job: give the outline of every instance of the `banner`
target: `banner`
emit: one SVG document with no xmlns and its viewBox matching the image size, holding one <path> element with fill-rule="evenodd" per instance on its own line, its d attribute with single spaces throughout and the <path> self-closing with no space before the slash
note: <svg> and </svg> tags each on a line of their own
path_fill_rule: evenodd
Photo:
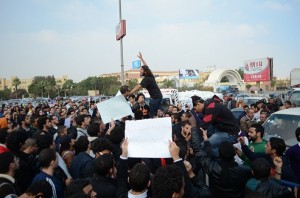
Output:
<svg viewBox="0 0 300 198">
<path fill-rule="evenodd" d="M 199 70 L 193 69 L 180 69 L 179 72 L 179 79 L 192 79 L 199 78 Z"/>
<path fill-rule="evenodd" d="M 270 81 L 271 77 L 272 69 L 273 68 L 271 64 L 270 58 L 262 58 L 260 59 L 256 59 L 244 61 L 244 81 L 247 82 L 268 81 Z"/>
</svg>

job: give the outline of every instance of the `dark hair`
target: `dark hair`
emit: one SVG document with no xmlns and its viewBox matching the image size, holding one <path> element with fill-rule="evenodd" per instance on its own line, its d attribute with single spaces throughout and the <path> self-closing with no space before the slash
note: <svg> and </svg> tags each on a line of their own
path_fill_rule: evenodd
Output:
<svg viewBox="0 0 300 198">
<path fill-rule="evenodd" d="M 36 139 L 37 139 L 37 145 L 39 149 L 39 151 L 44 150 L 42 149 L 50 148 L 50 147 L 53 143 L 53 136 L 50 134 L 39 134 Z"/>
<path fill-rule="evenodd" d="M 222 161 L 231 161 L 233 160 L 236 153 L 235 154 L 235 149 L 232 143 L 231 143 L 227 141 L 224 141 L 220 144 L 219 149 L 219 154 Z"/>
<path fill-rule="evenodd" d="M 132 94 L 128 96 L 128 98 L 132 98 L 135 99 L 136 98 L 134 94 Z"/>
<path fill-rule="evenodd" d="M 126 85 L 124 85 L 120 87 L 120 90 L 121 94 L 125 94 L 128 90 L 129 92 L 129 87 Z"/>
<path fill-rule="evenodd" d="M 100 123 L 94 122 L 90 124 L 87 129 L 87 133 L 92 137 L 97 137 L 100 129 Z"/>
<path fill-rule="evenodd" d="M 142 93 L 138 93 L 136 99 L 137 102 L 139 98 L 141 96 L 143 96 L 145 99 L 145 95 Z"/>
<path fill-rule="evenodd" d="M 260 132 L 261 134 L 261 138 L 263 138 L 264 134 L 264 128 L 261 124 L 255 123 L 253 124 L 249 127 L 254 128 L 255 128 L 256 133 Z"/>
<path fill-rule="evenodd" d="M 26 191 L 26 194 L 33 195 L 38 195 L 38 194 L 42 193 L 42 197 L 45 198 L 51 198 L 53 195 L 52 188 L 50 184 L 50 183 L 45 180 L 40 180 L 36 182 L 31 184 Z M 37 197 L 39 196 L 35 196 Z"/>
<path fill-rule="evenodd" d="M 284 153 L 286 149 L 286 145 L 283 139 L 282 138 L 272 137 L 271 137 L 269 141 L 271 146 L 271 148 L 276 150 L 276 154 L 279 156 L 283 156 L 283 152 Z"/>
<path fill-rule="evenodd" d="M 255 179 L 256 177 L 258 180 L 267 179 L 269 177 L 271 169 L 271 165 L 270 164 L 266 159 L 262 158 L 256 158 L 252 163 L 252 168 Z"/>
<path fill-rule="evenodd" d="M 1 153 L 0 156 L 0 174 L 4 174 L 8 172 L 9 170 L 9 168 L 10 164 L 14 162 L 14 154 L 11 152 L 3 152 L 5 153 Z"/>
<path fill-rule="evenodd" d="M 86 196 L 83 192 L 83 188 L 90 184 L 90 181 L 88 179 L 78 178 L 79 179 L 75 179 L 71 180 L 71 181 L 68 186 L 66 186 L 65 192 L 65 196 L 75 198 L 73 197 L 79 198 L 86 197 Z"/>
<path fill-rule="evenodd" d="M 58 125 L 57 132 L 60 136 L 64 131 L 66 127 L 67 126 L 61 125 L 59 127 Z"/>
<path fill-rule="evenodd" d="M 189 119 L 191 117 L 191 113 L 189 112 L 185 112 L 181 114 L 186 114 L 186 115 Z"/>
<path fill-rule="evenodd" d="M 76 122 L 78 126 L 82 126 L 82 122 L 83 123 L 85 118 L 90 116 L 88 115 L 82 114 L 77 117 L 76 118 Z"/>
<path fill-rule="evenodd" d="M 150 171 L 147 165 L 146 165 L 142 163 L 137 163 L 131 170 L 129 174 L 129 183 L 132 190 L 136 192 L 140 192 L 147 188 L 147 185 L 150 179 Z"/>
<path fill-rule="evenodd" d="M 93 141 L 91 145 L 91 149 L 93 152 L 95 154 L 99 152 L 101 152 L 105 150 L 113 151 L 113 146 L 110 140 L 109 140 L 105 138 L 97 138 L 97 139 Z"/>
<path fill-rule="evenodd" d="M 109 140 L 110 139 L 112 143 L 116 144 L 120 144 L 121 142 L 125 136 L 125 132 L 123 127 L 117 126 L 110 132 Z"/>
<path fill-rule="evenodd" d="M 144 66 L 140 66 L 143 68 L 144 72 L 143 76 L 149 76 L 154 78 L 154 75 L 153 74 L 147 65 L 142 65 Z"/>
<path fill-rule="evenodd" d="M 194 100 L 193 101 L 193 105 L 194 107 L 199 103 L 205 104 L 203 103 L 205 102 L 201 97 L 200 99 Z"/>
<path fill-rule="evenodd" d="M 84 152 L 88 149 L 89 143 L 89 141 L 87 137 L 85 136 L 80 136 L 77 140 L 75 144 L 75 155 L 79 154 L 80 152 Z"/>
<path fill-rule="evenodd" d="M 165 167 L 160 167 L 156 172 L 153 178 L 152 183 L 152 188 L 153 198 L 171 198 L 174 192 L 179 193 L 184 184 L 183 181 L 183 176 L 182 172 L 179 167 L 178 167 L 174 165 L 168 165 Z"/>
<path fill-rule="evenodd" d="M 38 158 L 40 167 L 42 168 L 46 168 L 50 166 L 51 162 L 56 160 L 56 151 L 53 149 L 47 148 L 43 150 L 42 150 L 39 154 Z"/>
<path fill-rule="evenodd" d="M 105 155 L 101 155 L 95 159 L 94 160 L 94 166 L 97 174 L 101 176 L 106 176 L 109 172 L 112 167 L 113 169 L 114 163 L 113 155 L 109 154 L 103 154 Z"/>
<path fill-rule="evenodd" d="M 173 118 L 179 122 L 181 121 L 181 117 L 179 113 L 172 113 Z"/>
<path fill-rule="evenodd" d="M 189 121 L 182 121 L 181 124 L 182 128 L 183 127 L 186 125 L 191 125 Z"/>
<path fill-rule="evenodd" d="M 71 141 L 71 137 L 67 135 L 65 135 L 61 137 L 59 152 L 61 155 L 63 151 L 70 149 L 71 145 L 70 146 Z"/>
<path fill-rule="evenodd" d="M 291 101 L 288 100 L 284 102 L 286 103 L 290 106 L 292 106 L 292 105 Z"/>
<path fill-rule="evenodd" d="M 38 123 L 38 127 L 41 131 L 42 130 L 48 119 L 49 118 L 45 116 L 41 116 L 40 118 L 39 116 Z"/>
<path fill-rule="evenodd" d="M 0 142 L 1 144 L 5 144 L 7 139 L 8 131 L 7 133 L 7 128 L 0 128 Z"/>
<path fill-rule="evenodd" d="M 296 136 L 298 142 L 300 142 L 300 127 L 298 127 L 295 132 L 295 136 Z"/>
<path fill-rule="evenodd" d="M 6 143 L 7 148 L 11 151 L 14 152 L 19 152 L 21 148 L 22 144 L 23 146 L 28 137 L 27 134 L 21 131 L 14 131 L 10 133 L 8 133 Z"/>
<path fill-rule="evenodd" d="M 18 125 L 22 125 L 22 122 L 25 121 L 26 115 L 22 114 L 18 114 L 17 117 L 17 123 Z"/>
</svg>

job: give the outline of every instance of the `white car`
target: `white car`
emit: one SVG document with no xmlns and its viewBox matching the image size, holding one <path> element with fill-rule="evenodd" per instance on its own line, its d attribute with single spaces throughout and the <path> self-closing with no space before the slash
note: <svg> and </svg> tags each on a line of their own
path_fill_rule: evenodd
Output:
<svg viewBox="0 0 300 198">
<path fill-rule="evenodd" d="M 252 96 L 248 97 L 244 97 L 243 102 L 244 100 L 245 105 L 248 105 L 250 107 L 251 104 L 254 104 L 258 101 L 264 101 L 264 103 L 267 103 L 267 98 L 265 97 L 257 97 Z"/>
<path fill-rule="evenodd" d="M 295 132 L 298 127 L 300 127 L 300 108 L 291 108 L 289 109 L 281 110 L 274 113 L 267 119 L 263 125 L 265 129 L 265 133 L 264 136 L 267 140 L 268 139 L 272 137 L 279 137 L 284 139 L 287 146 L 292 146 L 296 144 L 297 144 L 297 140 L 295 136 Z"/>
</svg>

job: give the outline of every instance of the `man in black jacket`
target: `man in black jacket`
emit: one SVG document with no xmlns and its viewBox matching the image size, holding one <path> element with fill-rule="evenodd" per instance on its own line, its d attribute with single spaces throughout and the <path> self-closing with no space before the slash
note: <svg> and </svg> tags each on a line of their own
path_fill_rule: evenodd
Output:
<svg viewBox="0 0 300 198">
<path fill-rule="evenodd" d="M 208 142 L 207 131 L 202 129 L 203 134 L 204 144 L 204 150 L 197 144 L 193 144 L 193 149 L 196 156 L 197 164 L 201 166 L 206 173 L 208 174 L 210 183 L 209 186 L 214 197 L 220 197 L 229 198 L 227 197 L 236 198 L 240 198 L 244 197 L 244 190 L 246 183 L 251 176 L 251 170 L 249 167 L 242 165 L 238 165 L 234 160 L 235 150 L 231 142 L 225 141 L 220 144 L 219 149 L 220 157 L 221 161 L 213 161 L 210 155 L 211 147 L 209 140 Z"/>
</svg>

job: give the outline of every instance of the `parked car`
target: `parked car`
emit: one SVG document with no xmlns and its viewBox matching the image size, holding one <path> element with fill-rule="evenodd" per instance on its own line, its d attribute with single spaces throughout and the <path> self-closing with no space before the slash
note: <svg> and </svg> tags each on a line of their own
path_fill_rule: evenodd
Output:
<svg viewBox="0 0 300 198">
<path fill-rule="evenodd" d="M 248 105 L 250 108 L 250 105 L 257 102 L 258 101 L 264 101 L 264 103 L 267 103 L 267 98 L 265 97 L 256 97 L 250 96 L 252 97 L 244 97 L 243 102 L 244 100 L 245 105 Z"/>
<path fill-rule="evenodd" d="M 290 99 L 291 103 L 296 105 L 298 108 L 300 105 L 300 88 L 294 88 L 291 93 Z"/>
<path fill-rule="evenodd" d="M 289 109 L 281 110 L 274 113 L 267 119 L 263 125 L 265 129 L 265 138 L 268 139 L 272 137 L 280 137 L 284 139 L 287 146 L 291 146 L 297 144 L 297 140 L 295 136 L 295 131 L 299 126 L 300 128 L 300 108 L 291 108 Z"/>
</svg>

